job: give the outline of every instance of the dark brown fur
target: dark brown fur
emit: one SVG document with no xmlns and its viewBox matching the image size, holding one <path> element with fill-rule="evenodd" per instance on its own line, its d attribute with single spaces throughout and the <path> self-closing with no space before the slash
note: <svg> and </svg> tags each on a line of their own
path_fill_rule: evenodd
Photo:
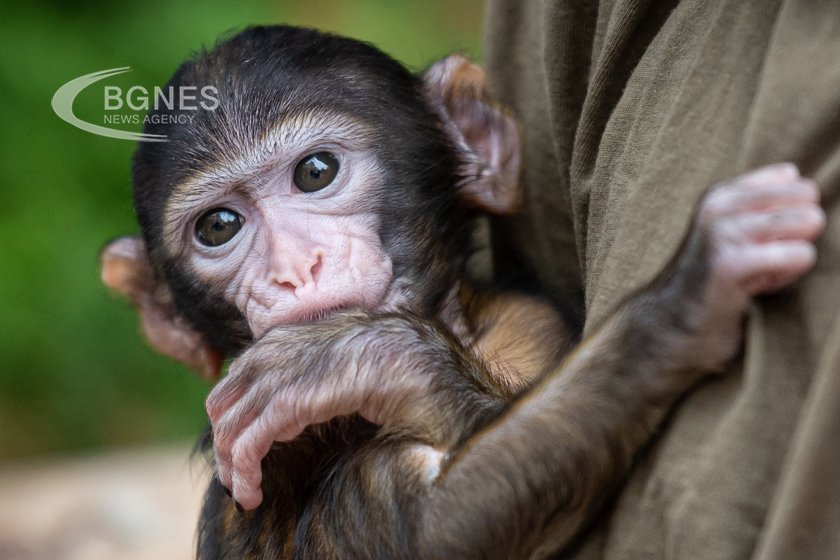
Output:
<svg viewBox="0 0 840 560">
<path fill-rule="evenodd" d="M 210 484 L 201 519 L 197 553 L 201 559 L 292 558 L 539 558 L 563 548 L 587 522 L 631 466 L 635 453 L 647 442 L 673 402 L 718 363 L 706 360 L 706 337 L 717 326 L 710 300 L 711 281 L 705 231 L 698 224 L 670 267 L 649 286 L 628 299 L 572 353 L 564 357 L 572 333 L 555 309 L 537 297 L 477 290 L 465 271 L 471 225 L 480 211 L 506 212 L 515 207 L 519 147 L 515 126 L 504 110 L 484 99 L 480 72 L 453 58 L 425 83 L 370 46 L 308 30 L 277 27 L 250 29 L 183 65 L 170 83 L 200 86 L 220 80 L 224 99 L 217 113 L 202 113 L 187 127 L 150 126 L 146 132 L 170 135 L 170 144 L 140 146 L 135 159 L 135 199 L 146 245 L 139 241 L 129 267 L 154 271 L 146 291 L 169 290 L 164 317 L 177 317 L 200 339 L 234 357 L 243 383 L 274 375 L 290 388 L 288 409 L 299 405 L 293 397 L 320 389 L 349 371 L 364 371 L 385 386 L 375 405 L 381 427 L 350 414 L 310 427 L 293 441 L 276 444 L 263 462 L 263 503 L 253 511 L 239 512 L 216 479 Z M 391 180 L 378 200 L 382 222 L 377 233 L 394 264 L 394 276 L 412 288 L 410 308 L 395 314 L 345 309 L 314 323 L 277 327 L 253 342 L 244 317 L 223 294 L 225 286 L 199 282 L 185 263 L 164 250 L 162 215 L 173 188 L 198 171 L 215 168 L 243 142 L 254 142 L 280 118 L 334 106 L 368 124 L 374 135 L 375 155 Z M 193 365 L 207 363 L 158 344 L 159 349 Z M 454 292 L 462 310 L 452 315 L 447 308 Z M 465 325 L 451 319 L 462 311 Z"/>
</svg>

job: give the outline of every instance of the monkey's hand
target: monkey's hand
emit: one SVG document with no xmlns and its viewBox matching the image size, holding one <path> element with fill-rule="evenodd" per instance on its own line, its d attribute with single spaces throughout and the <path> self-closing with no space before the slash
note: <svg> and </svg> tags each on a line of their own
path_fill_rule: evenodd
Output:
<svg viewBox="0 0 840 560">
<path fill-rule="evenodd" d="M 814 181 L 800 176 L 798 168 L 789 162 L 765 167 L 716 185 L 703 199 L 697 218 L 699 228 L 709 233 L 712 250 L 712 283 L 719 282 L 721 289 L 738 289 L 745 298 L 778 290 L 791 284 L 812 268 L 816 261 L 816 251 L 812 242 L 823 232 L 826 216 L 819 204 L 820 194 Z"/>
<path fill-rule="evenodd" d="M 206 404 L 212 427 L 219 479 L 242 508 L 253 509 L 261 503 L 261 462 L 275 441 L 291 441 L 307 427 L 336 417 L 357 413 L 370 422 L 383 426 L 400 427 L 434 437 L 447 431 L 442 427 L 453 417 L 461 418 L 472 397 L 480 398 L 477 379 L 471 379 L 468 368 L 480 366 L 459 343 L 434 324 L 418 318 L 399 315 L 374 315 L 359 311 L 337 313 L 317 323 L 278 327 L 269 332 L 232 363 L 228 375 L 209 395 Z M 442 375 L 438 372 L 465 371 L 464 375 Z M 458 395 L 448 400 L 446 394 Z"/>
<path fill-rule="evenodd" d="M 764 167 L 714 186 L 701 200 L 691 231 L 674 261 L 653 284 L 654 291 L 684 294 L 686 304 L 672 326 L 695 334 L 690 338 L 692 351 L 686 353 L 686 367 L 707 370 L 720 369 L 740 348 L 743 314 L 753 296 L 778 290 L 791 284 L 812 268 L 816 260 L 816 251 L 813 243 L 825 226 L 825 215 L 819 204 L 819 192 L 814 182 L 801 176 L 795 164 L 784 163 Z"/>
</svg>

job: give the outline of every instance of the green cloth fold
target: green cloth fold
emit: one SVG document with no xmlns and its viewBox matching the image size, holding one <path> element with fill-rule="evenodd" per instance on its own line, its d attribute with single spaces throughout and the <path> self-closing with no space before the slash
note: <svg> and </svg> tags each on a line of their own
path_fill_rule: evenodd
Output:
<svg viewBox="0 0 840 560">
<path fill-rule="evenodd" d="M 771 162 L 792 161 L 820 184 L 829 221 L 819 245 L 818 267 L 793 289 L 759 300 L 750 314 L 745 357 L 728 374 L 706 382 L 682 403 L 655 444 L 640 459 L 623 489 L 568 557 L 579 559 L 840 559 L 840 206 L 840 2 L 756 0 L 657 2 L 645 0 L 522 2 L 491 0 L 486 30 L 486 57 L 491 92 L 521 115 L 525 137 L 525 198 L 523 215 L 493 222 L 496 269 L 523 267 L 584 312 L 586 329 L 601 320 L 621 298 L 656 274 L 680 243 L 697 199 L 713 183 Z"/>
</svg>

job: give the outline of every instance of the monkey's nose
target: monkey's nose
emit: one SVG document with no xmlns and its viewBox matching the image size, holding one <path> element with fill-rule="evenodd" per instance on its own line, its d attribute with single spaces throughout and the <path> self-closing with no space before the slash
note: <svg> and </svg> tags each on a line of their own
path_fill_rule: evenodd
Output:
<svg viewBox="0 0 840 560">
<path fill-rule="evenodd" d="M 323 255 L 321 252 L 317 252 L 315 256 L 315 262 L 310 268 L 309 273 L 309 277 L 311 282 L 317 284 L 320 273 L 322 267 L 323 259 Z"/>
<path fill-rule="evenodd" d="M 323 264 L 323 256 L 321 252 L 316 252 L 312 261 L 297 263 L 299 266 L 291 266 L 282 271 L 273 273 L 272 282 L 285 291 L 296 292 L 308 286 L 313 286 L 317 283 Z"/>
</svg>

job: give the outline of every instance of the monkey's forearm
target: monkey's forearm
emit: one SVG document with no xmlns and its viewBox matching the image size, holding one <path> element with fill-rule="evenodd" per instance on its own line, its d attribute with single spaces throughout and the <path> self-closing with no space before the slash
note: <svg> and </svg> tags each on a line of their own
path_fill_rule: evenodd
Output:
<svg viewBox="0 0 840 560">
<path fill-rule="evenodd" d="M 670 282 L 641 292 L 627 302 L 564 362 L 504 411 L 504 390 L 495 386 L 485 364 L 435 323 L 411 316 L 341 312 L 315 324 L 276 328 L 235 362 L 231 373 L 207 403 L 214 423 L 220 481 L 232 484 L 233 495 L 248 509 L 261 503 L 259 460 L 274 440 L 290 441 L 306 426 L 356 412 L 382 427 L 379 439 L 335 469 L 323 496 L 309 505 L 321 513 L 307 517 L 313 525 L 306 533 L 331 534 L 337 549 L 369 557 L 371 546 L 389 551 L 383 556 L 442 557 L 522 557 L 550 538 L 552 549 L 570 540 L 628 468 L 637 449 L 645 443 L 673 401 L 699 378 L 689 371 L 697 335 L 679 311 L 691 311 L 695 285 Z M 385 525 L 400 529 L 372 533 L 361 543 L 347 526 L 347 518 L 368 519 L 372 510 L 393 516 Z M 247 423 L 256 414 L 263 416 L 258 432 Z M 233 414 L 220 415 L 231 402 L 238 402 Z M 411 543 L 394 542 L 400 535 Z"/>
<path fill-rule="evenodd" d="M 487 370 L 442 328 L 416 317 L 342 313 L 316 325 L 278 330 L 236 361 L 246 366 L 231 374 L 233 384 L 243 382 L 247 393 L 230 400 L 238 405 L 228 417 L 250 419 L 248 404 L 264 406 L 260 422 L 216 449 L 221 464 L 230 464 L 225 448 L 234 438 L 233 461 L 240 484 L 233 487 L 234 498 L 248 497 L 247 509 L 259 505 L 259 461 L 275 438 L 288 442 L 305 426 L 355 412 L 384 427 L 377 437 L 338 456 L 312 494 L 305 494 L 295 532 L 300 557 L 334 557 L 488 558 L 537 557 L 566 545 L 603 501 L 613 484 L 627 472 L 637 449 L 646 442 L 675 399 L 708 371 L 723 365 L 738 349 L 743 313 L 751 295 L 791 282 L 813 264 L 813 246 L 801 237 L 818 233 L 819 220 L 807 231 L 797 226 L 782 231 L 791 241 L 766 242 L 780 216 L 797 217 L 814 202 L 814 187 L 795 181 L 791 168 L 766 169 L 715 189 L 704 200 L 689 236 L 670 266 L 649 287 L 627 300 L 578 350 L 502 413 Z M 755 210 L 756 200 L 771 201 L 782 210 Z M 759 178 L 773 178 L 766 188 Z"/>
<path fill-rule="evenodd" d="M 666 310 L 652 305 L 646 296 L 629 302 L 556 371 L 549 375 L 494 423 L 458 449 L 422 499 L 422 520 L 418 527 L 419 538 L 429 557 L 527 557 L 540 545 L 554 551 L 568 542 L 581 528 L 618 480 L 628 471 L 637 450 L 646 443 L 676 398 L 699 378 L 684 371 L 684 344 L 690 343 L 690 333 L 670 333 L 671 342 L 656 341 L 649 324 L 662 324 Z"/>
<path fill-rule="evenodd" d="M 343 497 L 318 516 L 325 527 L 332 527 L 337 549 L 351 552 L 358 543 L 342 529 L 348 517 L 364 516 L 369 509 L 391 513 L 390 522 L 401 530 L 373 535 L 364 547 L 376 546 L 391 555 L 419 558 L 505 558 L 530 557 L 541 545 L 555 551 L 574 536 L 630 466 L 635 452 L 647 441 L 675 399 L 699 378 L 686 371 L 686 349 L 696 338 L 691 330 L 677 324 L 665 338 L 651 328 L 671 324 L 679 300 L 651 289 L 631 299 L 558 368 L 478 433 L 463 427 L 482 422 L 483 407 L 461 408 L 462 420 L 442 424 L 448 431 L 442 439 L 421 425 L 408 433 L 410 443 L 371 450 L 383 460 L 372 460 L 367 450 L 354 468 L 343 469 L 332 490 Z M 354 552 L 361 558 L 370 553 L 368 548 Z M 368 489 L 369 494 L 360 499 L 358 488 Z M 410 544 L 392 540 L 409 535 Z M 451 448 L 448 442 L 461 439 L 463 443 Z"/>
</svg>

